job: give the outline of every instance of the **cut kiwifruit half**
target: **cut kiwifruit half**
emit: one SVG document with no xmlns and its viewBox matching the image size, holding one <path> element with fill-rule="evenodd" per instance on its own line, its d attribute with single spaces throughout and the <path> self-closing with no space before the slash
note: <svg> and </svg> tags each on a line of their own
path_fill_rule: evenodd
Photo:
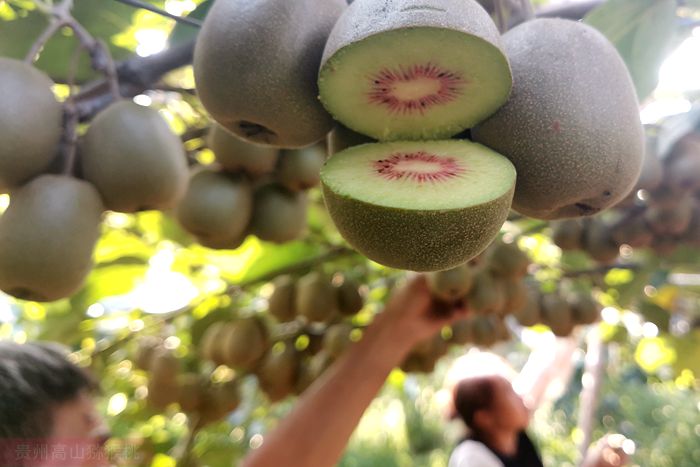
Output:
<svg viewBox="0 0 700 467">
<path fill-rule="evenodd" d="M 483 146 L 471 142 L 451 140 L 446 141 L 377 143 L 354 147 L 336 154 L 327 161 L 321 172 L 321 177 L 326 205 L 339 232 L 352 246 L 372 260 L 389 267 L 419 271 L 433 271 L 449 269 L 466 262 L 483 251 L 498 233 L 508 214 L 513 195 L 516 175 L 513 165 L 504 157 Z"/>
<path fill-rule="evenodd" d="M 380 140 L 411 140 L 447 138 L 475 125 L 496 111 L 507 99 L 512 86 L 510 66 L 501 48 L 497 29 L 487 13 L 473 0 L 414 0 L 398 2 L 368 0 L 353 4 L 345 11 L 332 31 L 325 49 L 319 79 L 320 98 L 327 109 L 339 121 L 351 129 Z"/>
</svg>

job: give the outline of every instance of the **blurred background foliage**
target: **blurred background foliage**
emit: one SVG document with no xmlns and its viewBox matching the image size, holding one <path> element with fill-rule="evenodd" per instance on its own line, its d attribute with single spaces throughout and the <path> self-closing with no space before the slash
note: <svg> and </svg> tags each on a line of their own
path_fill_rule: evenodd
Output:
<svg viewBox="0 0 700 467">
<path fill-rule="evenodd" d="M 307 236 L 301 240 L 279 246 L 250 238 L 236 251 L 218 252 L 197 245 L 167 213 L 109 214 L 96 253 L 96 267 L 84 288 L 72 298 L 49 304 L 21 302 L 4 296 L 0 302 L 0 338 L 59 341 L 73 348 L 75 360 L 97 372 L 104 391 L 100 406 L 107 416 L 116 439 L 127 440 L 139 449 L 134 464 L 161 467 L 187 464 L 188 457 L 178 454 L 189 445 L 199 465 L 232 466 L 293 406 L 293 398 L 271 405 L 257 389 L 254 378 L 243 379 L 243 404 L 226 420 L 207 427 L 190 440 L 186 415 L 174 409 L 158 414 L 145 404 L 146 375 L 132 364 L 137 335 L 159 335 L 193 371 L 202 365 L 195 348 L 203 328 L 217 313 L 246 314 L 265 311 L 272 278 L 280 271 L 309 269 L 309 263 L 330 273 L 341 271 L 371 287 L 367 306 L 354 320 L 366 324 L 383 303 L 391 283 L 402 274 L 369 262 L 357 254 L 328 255 L 343 243 L 324 210 L 320 192 L 313 191 Z M 514 237 L 535 263 L 533 274 L 546 288 L 566 287 L 592 289 L 605 308 L 599 327 L 610 355 L 595 429 L 598 436 L 615 430 L 636 441 L 634 464 L 647 467 L 700 466 L 700 249 L 685 247 L 664 258 L 649 250 L 623 251 L 623 261 L 636 267 L 601 270 L 584 252 L 563 252 L 552 243 L 550 227 L 537 221 L 515 217 L 504 226 L 503 235 Z M 648 124 L 663 125 L 669 115 L 680 114 L 669 128 L 697 126 L 690 111 L 700 92 L 700 1 L 610 0 L 587 16 L 586 21 L 600 29 L 615 43 L 629 66 L 643 102 L 642 117 Z M 363 419 L 340 466 L 446 466 L 450 451 L 458 440 L 442 416 L 438 393 L 449 364 L 465 350 L 454 348 L 431 375 L 412 375 L 396 370 Z M 197 29 L 113 0 L 75 0 L 74 15 L 92 34 L 106 42 L 117 62 L 136 55 L 146 57 L 193 39 Z M 578 368 L 559 395 L 537 413 L 532 429 L 548 465 L 576 465 L 577 419 L 584 351 L 575 354 Z M 190 67 L 169 73 L 156 88 L 136 97 L 140 104 L 156 106 L 178 134 L 208 126 L 208 119 L 192 92 L 194 85 Z M 0 0 L 0 55 L 22 58 L 48 22 L 32 0 Z M 64 95 L 76 41 L 66 29 L 48 43 L 37 64 L 57 82 L 57 95 Z M 519 367 L 527 356 L 533 336 L 549 333 L 546 328 L 520 331 L 516 339 L 493 349 Z M 202 18 L 211 2 L 192 0 L 149 0 L 151 4 L 175 14 Z M 200 137 L 186 141 L 190 155 L 203 163 L 213 160 Z M 82 84 L 96 77 L 84 56 L 75 78 Z M 592 271 L 571 281 L 566 278 L 573 271 Z M 533 4 L 544 9 L 557 2 L 539 1 Z M 2 195 L 0 207 L 7 207 L 7 195 Z"/>
</svg>

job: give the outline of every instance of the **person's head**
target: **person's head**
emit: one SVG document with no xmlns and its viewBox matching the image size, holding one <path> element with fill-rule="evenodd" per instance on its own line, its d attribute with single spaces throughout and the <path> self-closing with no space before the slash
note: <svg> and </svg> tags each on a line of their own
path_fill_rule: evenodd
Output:
<svg viewBox="0 0 700 467">
<path fill-rule="evenodd" d="M 16 451 L 30 445 L 32 449 L 50 449 L 52 443 L 78 444 L 93 449 L 105 443 L 108 434 L 102 419 L 98 414 L 92 396 L 98 386 L 87 372 L 70 362 L 60 347 L 48 344 L 27 344 L 21 345 L 10 342 L 0 342 L 0 444 L 0 465 L 57 465 L 48 456 L 32 456 Z M 91 461 L 92 466 L 97 459 L 73 459 L 72 464 Z M 19 454 L 23 454 L 19 463 Z"/>
<path fill-rule="evenodd" d="M 517 432 L 525 429 L 529 422 L 529 413 L 521 398 L 514 390 L 509 380 L 501 375 L 468 377 L 458 382 L 453 389 L 453 400 L 455 415 L 461 418 L 474 435 L 479 436 L 502 432 Z"/>
</svg>

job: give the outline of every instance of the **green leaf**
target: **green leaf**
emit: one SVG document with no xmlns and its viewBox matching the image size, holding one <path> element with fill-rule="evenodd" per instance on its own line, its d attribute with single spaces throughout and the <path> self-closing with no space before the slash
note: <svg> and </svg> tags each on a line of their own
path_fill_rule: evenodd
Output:
<svg viewBox="0 0 700 467">
<path fill-rule="evenodd" d="M 658 84 L 659 68 L 679 39 L 679 31 L 676 19 L 676 2 L 672 0 L 610 0 L 588 14 L 584 21 L 602 32 L 616 47 L 625 61 L 635 84 L 639 98 L 643 100 L 651 94 Z"/>
<path fill-rule="evenodd" d="M 168 41 L 170 46 L 176 46 L 190 41 L 195 39 L 198 33 L 198 28 L 184 23 L 178 23 L 169 37 Z M 215 0 L 206 0 L 201 4 L 186 17 L 199 20 L 204 20 L 210 8 L 213 4 Z"/>
<path fill-rule="evenodd" d="M 130 27 L 134 9 L 114 1 L 76 0 L 73 10 L 73 15 L 91 34 L 107 43 L 114 60 L 121 60 L 130 55 L 132 51 L 113 45 L 110 38 Z M 35 9 L 31 11 L 18 8 L 14 11 L 18 14 L 13 21 L 4 21 L 0 33 L 0 55 L 19 59 L 23 59 L 37 38 L 48 25 L 47 17 Z M 78 44 L 71 31 L 64 29 L 52 38 L 46 45 L 37 63 L 37 67 L 48 73 L 56 81 L 65 82 L 69 76 L 72 58 Z M 89 62 L 84 52 L 75 77 L 80 82 L 97 75 L 89 66 Z"/>
</svg>

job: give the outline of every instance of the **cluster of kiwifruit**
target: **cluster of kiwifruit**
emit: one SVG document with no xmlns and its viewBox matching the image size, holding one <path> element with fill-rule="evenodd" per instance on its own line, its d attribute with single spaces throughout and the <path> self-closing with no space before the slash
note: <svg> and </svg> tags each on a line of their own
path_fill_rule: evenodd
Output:
<svg viewBox="0 0 700 467">
<path fill-rule="evenodd" d="M 617 260 L 621 245 L 628 245 L 634 248 L 650 248 L 658 255 L 669 255 L 682 246 L 700 247 L 700 132 L 691 132 L 680 139 L 662 162 L 650 147 L 646 154 L 642 174 L 632 194 L 605 218 L 599 217 L 586 220 L 567 220 L 553 224 L 553 242 L 563 250 L 583 250 L 600 263 L 610 263 Z"/>
<path fill-rule="evenodd" d="M 527 280 L 527 271 L 530 264 L 528 256 L 514 244 L 497 241 L 471 264 L 465 264 L 449 270 L 429 274 L 429 281 L 434 298 L 449 304 L 468 307 L 471 313 L 468 317 L 453 324 L 449 333 L 439 334 L 415 347 L 401 366 L 406 371 L 431 372 L 439 359 L 447 353 L 450 344 L 462 345 L 469 344 L 481 347 L 490 347 L 499 342 L 511 340 L 511 334 L 505 318 L 510 314 L 522 325 L 527 327 L 542 324 L 548 326 L 556 336 L 564 337 L 572 333 L 576 325 L 584 325 L 594 323 L 599 317 L 599 305 L 589 294 L 575 293 L 565 295 L 557 292 L 542 293 L 538 284 Z"/>
<path fill-rule="evenodd" d="M 0 290 L 19 298 L 38 301 L 52 301 L 69 296 L 79 289 L 92 267 L 92 254 L 100 233 L 103 211 L 133 212 L 148 209 L 163 209 L 173 207 L 185 193 L 187 182 L 187 166 L 183 145 L 156 110 L 125 101 L 116 102 L 99 113 L 76 144 L 73 135 L 63 134 L 64 111 L 51 90 L 53 83 L 46 75 L 27 63 L 0 57 L 0 142 L 0 192 L 10 193 L 10 205 L 0 219 Z M 67 145 L 75 150 L 62 151 Z"/>
<path fill-rule="evenodd" d="M 256 0 L 216 0 L 199 34 L 194 55 L 194 72 L 198 96 L 215 121 L 242 139 L 278 148 L 300 148 L 322 141 L 334 127 L 345 134 L 358 133 L 340 144 L 335 134 L 331 152 L 353 145 L 330 157 L 321 170 L 321 183 L 329 212 L 342 237 L 367 257 L 386 266 L 422 271 L 445 270 L 466 262 L 484 250 L 496 236 L 511 207 L 523 214 L 543 219 L 587 216 L 611 207 L 627 195 L 639 175 L 644 143 L 635 90 L 626 66 L 613 45 L 599 32 L 580 22 L 557 19 L 533 19 L 501 36 L 491 17 L 476 0 L 355 0 L 348 7 L 345 0 Z"/>
<path fill-rule="evenodd" d="M 234 379 L 217 382 L 213 382 L 210 377 L 206 377 L 198 373 L 182 371 L 180 360 L 175 356 L 173 352 L 165 347 L 162 340 L 154 336 L 146 336 L 138 340 L 136 353 L 134 360 L 136 367 L 148 373 L 148 387 L 147 404 L 155 410 L 161 411 L 170 405 L 175 403 L 179 404 L 181 410 L 196 418 L 198 424 L 203 425 L 221 420 L 229 413 L 237 408 L 241 401 L 241 397 L 238 380 Z"/>
<path fill-rule="evenodd" d="M 220 126 L 215 124 L 208 134 L 207 142 L 216 159 L 216 164 L 196 168 L 192 171 L 188 192 L 178 206 L 176 216 L 182 226 L 195 237 L 200 244 L 213 249 L 238 249 L 249 233 L 263 240 L 278 243 L 284 243 L 299 238 L 306 228 L 307 204 L 306 190 L 319 185 L 320 169 L 326 158 L 325 146 L 316 144 L 304 148 L 284 150 L 250 143 L 234 136 Z"/>
</svg>

